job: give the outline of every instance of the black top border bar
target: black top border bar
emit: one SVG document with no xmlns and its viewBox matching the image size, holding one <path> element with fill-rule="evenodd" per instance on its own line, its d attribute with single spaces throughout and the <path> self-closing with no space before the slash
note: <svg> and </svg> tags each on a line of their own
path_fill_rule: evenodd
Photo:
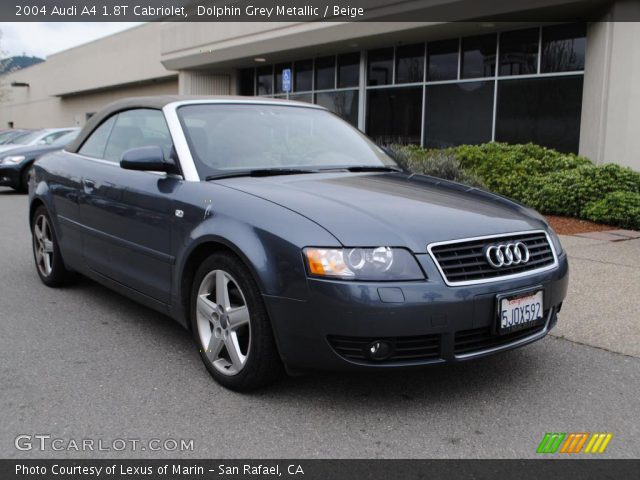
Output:
<svg viewBox="0 0 640 480">
<path fill-rule="evenodd" d="M 184 22 L 294 22 L 315 21 L 338 22 L 362 21 L 379 22 L 460 22 L 464 21 L 507 22 L 640 21 L 640 2 L 636 0 L 476 0 L 55 0 L 16 0 L 12 2 L 7 0 L 0 3 L 0 22 L 148 22 L 161 21 Z"/>
<path fill-rule="evenodd" d="M 282 460 L 248 459 L 242 460 L 204 459 L 100 460 L 24 460 L 0 460 L 0 477 L 4 480 L 23 479 L 54 480 L 88 479 L 95 478 L 103 480 L 125 479 L 132 480 L 144 478 L 191 479 L 205 480 L 210 479 L 269 479 L 273 478 L 315 480 L 349 479 L 386 480 L 390 479 L 407 480 L 421 479 L 438 480 L 476 479 L 480 480 L 564 478 L 627 480 L 637 478 L 637 473 L 640 469 L 640 460 L 600 460 L 596 459 L 536 460 L 306 460 L 294 459 Z"/>
</svg>

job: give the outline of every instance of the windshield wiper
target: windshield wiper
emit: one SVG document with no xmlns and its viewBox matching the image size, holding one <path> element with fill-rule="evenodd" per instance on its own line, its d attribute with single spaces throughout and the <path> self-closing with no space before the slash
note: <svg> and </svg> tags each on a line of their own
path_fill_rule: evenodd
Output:
<svg viewBox="0 0 640 480">
<path fill-rule="evenodd" d="M 229 178 L 240 177 L 263 177 L 285 175 L 306 174 L 315 173 L 319 170 L 283 168 L 269 168 L 267 169 L 259 169 L 247 170 L 224 172 L 217 174 L 210 175 L 205 178 L 206 181 Z"/>
<path fill-rule="evenodd" d="M 402 168 L 391 166 L 376 166 L 360 165 L 358 166 L 348 166 L 332 168 L 322 169 L 322 171 L 337 171 L 360 172 L 403 172 Z"/>
</svg>

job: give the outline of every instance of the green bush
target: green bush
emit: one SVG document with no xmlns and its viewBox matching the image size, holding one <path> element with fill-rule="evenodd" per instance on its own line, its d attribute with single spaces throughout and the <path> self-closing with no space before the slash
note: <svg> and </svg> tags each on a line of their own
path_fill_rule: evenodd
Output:
<svg viewBox="0 0 640 480">
<path fill-rule="evenodd" d="M 609 164 L 601 166 L 585 166 L 570 170 L 560 171 L 544 176 L 544 181 L 537 192 L 532 192 L 530 200 L 535 207 L 547 213 L 579 217 L 586 205 L 593 201 L 598 200 L 613 192 L 619 192 L 640 193 L 640 174 L 614 164 Z"/>
<path fill-rule="evenodd" d="M 477 187 L 484 188 L 483 184 L 477 176 L 462 168 L 461 163 L 455 156 L 453 152 L 445 150 L 426 150 L 413 145 L 405 146 L 394 145 L 392 148 L 395 154 L 397 162 L 406 169 L 412 172 L 437 177 Z"/>
<path fill-rule="evenodd" d="M 589 220 L 632 229 L 640 230 L 640 193 L 634 192 L 615 191 L 609 193 L 600 199 L 589 202 L 584 208 L 582 212 L 582 218 Z"/>
<path fill-rule="evenodd" d="M 512 145 L 501 143 L 488 143 L 480 145 L 467 145 L 441 150 L 428 150 L 413 146 L 394 146 L 400 163 L 409 170 L 486 188 L 497 193 L 514 199 L 538 210 L 542 213 L 577 217 L 627 228 L 640 228 L 639 200 L 640 196 L 640 173 L 614 164 L 596 166 L 587 158 L 571 154 L 566 154 L 532 144 Z"/>
</svg>

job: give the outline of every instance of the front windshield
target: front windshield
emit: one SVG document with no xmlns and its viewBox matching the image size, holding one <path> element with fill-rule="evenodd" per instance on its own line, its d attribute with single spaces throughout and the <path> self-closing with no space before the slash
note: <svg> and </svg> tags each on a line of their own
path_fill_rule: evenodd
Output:
<svg viewBox="0 0 640 480">
<path fill-rule="evenodd" d="M 42 131 L 36 130 L 38 131 L 32 131 L 16 137 L 9 142 L 13 144 L 24 145 L 28 145 L 42 135 Z"/>
<path fill-rule="evenodd" d="M 9 130 L 9 131 L 0 132 L 0 144 L 4 143 L 13 138 L 21 134 L 21 132 L 19 131 L 13 131 Z"/>
<path fill-rule="evenodd" d="M 198 170 L 201 177 L 228 172 L 261 169 L 318 169 L 356 166 L 377 167 L 396 167 L 395 163 L 377 146 L 357 130 L 328 111 L 312 108 L 280 105 L 240 104 L 194 104 L 180 107 L 178 114 Z"/>
</svg>

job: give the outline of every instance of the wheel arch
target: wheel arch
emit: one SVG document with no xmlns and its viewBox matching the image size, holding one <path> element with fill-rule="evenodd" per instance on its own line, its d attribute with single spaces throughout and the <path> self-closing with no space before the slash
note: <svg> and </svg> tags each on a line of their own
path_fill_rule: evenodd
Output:
<svg viewBox="0 0 640 480">
<path fill-rule="evenodd" d="M 29 215 L 28 220 L 29 218 L 29 224 L 31 230 L 33 227 L 33 220 L 35 213 L 39 207 L 43 206 L 45 209 L 47 208 L 44 201 L 41 198 L 38 197 L 34 198 L 30 204 Z"/>
<path fill-rule="evenodd" d="M 194 277 L 200 263 L 212 254 L 222 252 L 232 255 L 242 262 L 243 265 L 248 269 L 257 285 L 260 295 L 264 290 L 260 277 L 253 265 L 250 261 L 235 244 L 225 239 L 218 237 L 205 237 L 192 246 L 190 250 L 185 254 L 185 259 L 179 268 L 179 288 L 178 295 L 180 316 L 186 326 L 191 329 L 190 323 L 188 320 L 189 316 L 191 291 Z"/>
</svg>

